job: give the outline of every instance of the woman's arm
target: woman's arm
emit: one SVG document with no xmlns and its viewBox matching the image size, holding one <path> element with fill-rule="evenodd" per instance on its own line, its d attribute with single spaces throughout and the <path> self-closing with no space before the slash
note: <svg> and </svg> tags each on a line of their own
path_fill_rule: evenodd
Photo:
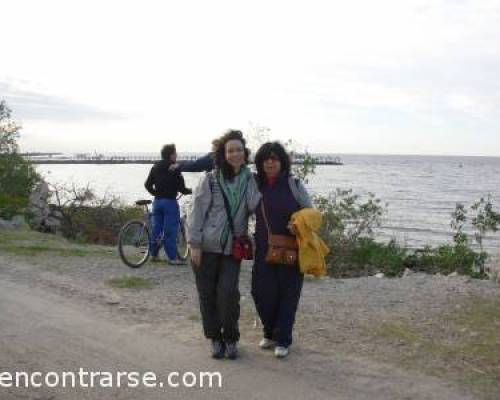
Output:
<svg viewBox="0 0 500 400">
<path fill-rule="evenodd" d="M 176 169 L 182 172 L 200 172 L 209 171 L 213 170 L 214 166 L 214 162 L 213 160 L 212 153 L 208 153 L 208 154 L 193 161 L 180 162 Z"/>
<path fill-rule="evenodd" d="M 313 206 L 311 198 L 307 190 L 301 180 L 296 178 L 292 178 L 295 180 L 297 191 L 298 198 L 297 199 L 301 207 L 306 208 L 313 208 Z"/>
<path fill-rule="evenodd" d="M 249 179 L 246 199 L 247 197 L 247 208 L 249 212 L 250 213 L 254 213 L 262 197 L 262 196 L 258 188 L 258 186 L 254 175 L 252 173 Z"/>
</svg>

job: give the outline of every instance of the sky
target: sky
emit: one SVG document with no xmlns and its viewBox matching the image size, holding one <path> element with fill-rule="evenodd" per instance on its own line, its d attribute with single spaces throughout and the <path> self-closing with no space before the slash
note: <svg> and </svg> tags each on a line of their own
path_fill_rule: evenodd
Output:
<svg viewBox="0 0 500 400">
<path fill-rule="evenodd" d="M 251 136 L 255 126 L 269 127 L 272 139 L 292 140 L 300 147 L 314 153 L 348 153 L 500 156 L 500 0 L 455 0 L 301 1 L 255 0 L 167 1 L 89 0 L 60 1 L 0 0 L 0 96 L 13 111 L 13 118 L 22 124 L 20 143 L 22 151 L 101 152 L 157 152 L 164 143 L 176 143 L 179 152 L 203 152 L 209 149 L 211 140 L 227 129 L 240 129 Z"/>
</svg>

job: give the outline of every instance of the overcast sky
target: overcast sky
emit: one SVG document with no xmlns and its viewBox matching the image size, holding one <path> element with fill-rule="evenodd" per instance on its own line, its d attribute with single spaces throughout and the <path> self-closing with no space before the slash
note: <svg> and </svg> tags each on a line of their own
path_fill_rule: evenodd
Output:
<svg viewBox="0 0 500 400">
<path fill-rule="evenodd" d="M 157 151 L 163 143 L 176 142 L 179 151 L 207 151 L 211 139 L 227 128 L 248 129 L 250 122 L 271 128 L 273 139 L 293 139 L 313 152 L 407 154 L 500 155 L 500 1 L 478 0 L 277 1 L 273 0 L 232 1 L 106 1 L 8 1 L 0 0 L 0 96 L 13 110 L 13 117 L 23 124 L 21 144 L 24 151 L 114 152 L 129 151 Z"/>
</svg>

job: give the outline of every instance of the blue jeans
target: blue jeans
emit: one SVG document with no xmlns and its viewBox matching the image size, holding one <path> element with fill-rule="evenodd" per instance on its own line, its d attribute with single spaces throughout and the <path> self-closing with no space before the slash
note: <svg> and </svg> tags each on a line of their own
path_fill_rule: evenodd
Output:
<svg viewBox="0 0 500 400">
<path fill-rule="evenodd" d="M 165 251 L 169 259 L 173 260 L 177 258 L 176 239 L 180 218 L 180 212 L 178 203 L 176 199 L 155 198 L 153 205 L 153 241 L 151 251 L 152 256 L 158 256 L 158 249 L 155 245 L 157 240 L 163 232 L 164 236 L 164 240 L 163 243 Z"/>
</svg>

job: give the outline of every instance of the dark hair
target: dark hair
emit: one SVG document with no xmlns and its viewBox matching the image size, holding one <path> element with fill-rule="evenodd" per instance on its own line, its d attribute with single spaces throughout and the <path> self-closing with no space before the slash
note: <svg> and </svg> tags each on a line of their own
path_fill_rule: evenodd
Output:
<svg viewBox="0 0 500 400">
<path fill-rule="evenodd" d="M 245 164 L 248 164 L 249 154 L 250 156 L 250 150 L 246 146 L 246 141 L 243 136 L 242 132 L 238 130 L 229 130 L 220 137 L 214 140 L 213 140 L 212 144 L 214 149 L 215 155 L 214 159 L 216 167 L 220 169 L 225 180 L 229 180 L 233 179 L 235 175 L 233 169 L 226 159 L 225 154 L 225 145 L 231 140 L 239 140 L 243 145 L 245 156 Z"/>
<path fill-rule="evenodd" d="M 175 153 L 176 153 L 176 148 L 175 144 L 167 144 L 163 146 L 161 152 L 161 156 L 162 160 L 166 160 L 164 161 L 170 162 L 170 156 Z"/>
<path fill-rule="evenodd" d="M 257 171 L 257 178 L 259 185 L 265 182 L 266 178 L 263 166 L 265 160 L 271 157 L 271 155 L 275 155 L 279 159 L 281 166 L 281 172 L 288 176 L 291 172 L 291 162 L 290 157 L 285 148 L 281 143 L 276 141 L 274 142 L 267 142 L 262 145 L 258 150 L 255 157 L 255 163 Z"/>
</svg>

